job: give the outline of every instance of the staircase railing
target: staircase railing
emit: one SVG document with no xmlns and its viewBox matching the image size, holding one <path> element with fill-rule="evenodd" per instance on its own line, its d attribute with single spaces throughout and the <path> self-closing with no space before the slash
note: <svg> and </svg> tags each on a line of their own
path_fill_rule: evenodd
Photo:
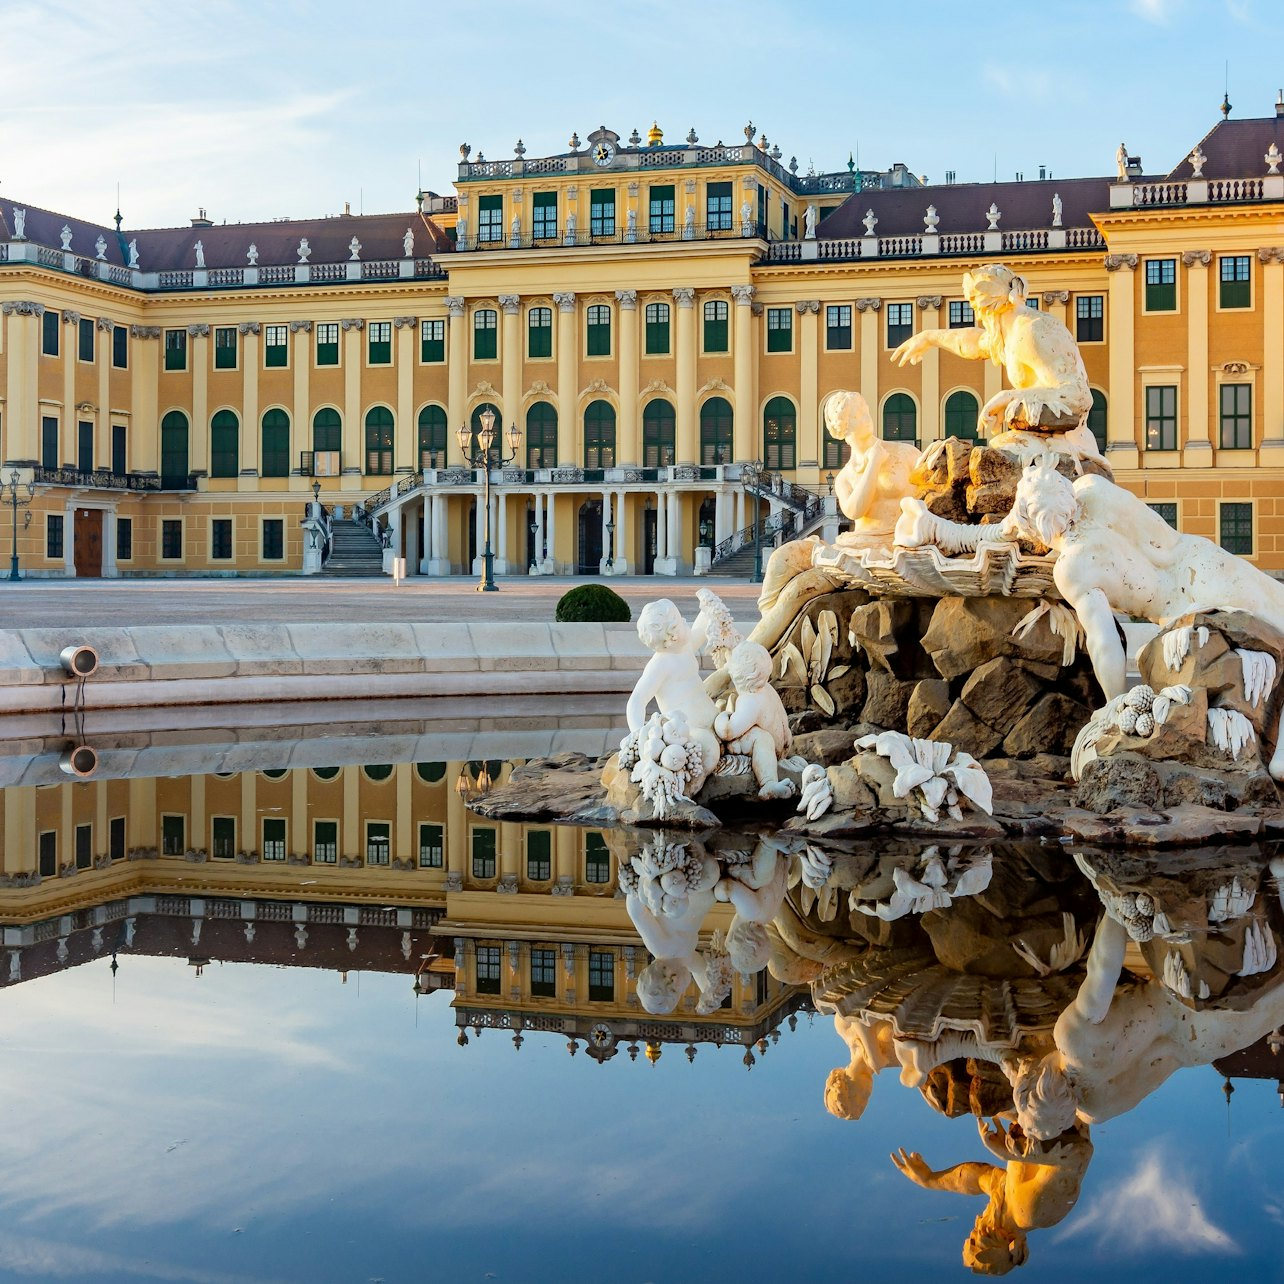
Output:
<svg viewBox="0 0 1284 1284">
<path fill-rule="evenodd" d="M 745 481 L 745 490 L 756 497 L 773 499 L 785 505 L 758 524 L 758 540 L 764 548 L 771 549 L 798 537 L 823 512 L 824 500 L 819 494 L 775 474 L 764 473 L 755 478 L 751 474 Z M 717 565 L 754 543 L 756 526 L 752 523 L 716 544 L 712 552 L 710 565 Z"/>
<path fill-rule="evenodd" d="M 352 512 L 352 519 L 354 523 L 362 526 L 370 532 L 379 542 L 381 549 L 390 548 L 392 538 L 390 526 L 383 525 L 379 518 L 371 511 L 374 506 L 369 499 L 360 504 L 354 505 Z"/>
</svg>

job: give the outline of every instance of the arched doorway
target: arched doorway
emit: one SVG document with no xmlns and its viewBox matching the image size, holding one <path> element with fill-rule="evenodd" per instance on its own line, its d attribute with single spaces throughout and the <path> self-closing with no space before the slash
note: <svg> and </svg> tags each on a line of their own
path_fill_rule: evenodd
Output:
<svg viewBox="0 0 1284 1284">
<path fill-rule="evenodd" d="M 583 575 L 600 575 L 601 563 L 604 553 L 602 541 L 602 504 L 600 499 L 585 501 L 578 510 L 577 551 L 577 573 Z"/>
</svg>

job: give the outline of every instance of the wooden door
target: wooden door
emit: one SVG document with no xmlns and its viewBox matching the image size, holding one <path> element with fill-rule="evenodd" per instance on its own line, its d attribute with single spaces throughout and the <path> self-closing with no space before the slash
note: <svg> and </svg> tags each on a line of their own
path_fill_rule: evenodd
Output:
<svg viewBox="0 0 1284 1284">
<path fill-rule="evenodd" d="M 103 522 L 104 514 L 102 510 L 79 510 L 75 511 L 74 528 L 74 557 L 75 573 L 78 578 L 101 577 L 103 552 Z"/>
</svg>

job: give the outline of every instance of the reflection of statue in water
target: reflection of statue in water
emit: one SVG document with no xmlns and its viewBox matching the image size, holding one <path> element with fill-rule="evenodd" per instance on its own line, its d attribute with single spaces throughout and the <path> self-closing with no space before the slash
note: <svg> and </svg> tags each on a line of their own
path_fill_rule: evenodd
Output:
<svg viewBox="0 0 1284 1284">
<path fill-rule="evenodd" d="M 981 1139 L 1003 1166 L 969 1161 L 938 1172 L 931 1169 L 919 1153 L 901 1149 L 892 1155 L 892 1161 L 905 1176 L 925 1189 L 988 1196 L 989 1206 L 979 1215 L 963 1249 L 963 1261 L 975 1274 L 1002 1275 L 1028 1260 L 1027 1232 L 1058 1225 L 1074 1207 L 1093 1151 L 1086 1126 L 1075 1126 L 1050 1143 L 1033 1142 L 1014 1125 L 1010 1131 L 997 1119 L 988 1128 L 984 1119 L 977 1119 Z"/>
<path fill-rule="evenodd" d="M 1095 439 L 1085 423 L 1093 401 L 1086 371 L 1074 340 L 1063 323 L 1050 314 L 1026 307 L 1026 281 L 1002 265 L 991 265 L 964 274 L 963 291 L 979 323 L 968 328 L 924 330 L 903 342 L 891 357 L 901 365 L 919 363 L 930 348 L 940 348 L 968 359 L 988 359 L 1004 369 L 1013 387 L 994 394 L 980 411 L 977 428 L 986 436 L 998 435 L 990 445 L 1020 451 L 1044 445 L 1082 457 L 1100 458 Z M 1046 443 L 1038 439 L 1055 433 Z M 1018 435 L 1007 436 L 1005 428 Z"/>
<path fill-rule="evenodd" d="M 893 1024 L 890 1020 L 864 1016 L 850 1016 L 835 1012 L 835 1030 L 848 1046 L 850 1056 L 849 1065 L 832 1070 L 827 1079 L 824 1092 L 825 1108 L 836 1118 L 853 1121 L 861 1117 L 869 1101 L 875 1075 L 883 1070 L 898 1064 Z"/>
<path fill-rule="evenodd" d="M 766 927 L 778 914 L 786 892 L 789 862 L 781 853 L 781 844 L 764 837 L 759 839 L 751 856 L 740 853 L 720 853 L 723 859 L 722 875 L 714 889 L 715 899 L 732 905 L 736 914 L 726 934 L 726 947 L 732 966 L 743 975 L 752 975 L 766 967 L 771 956 L 771 944 Z"/>
<path fill-rule="evenodd" d="M 793 782 L 778 780 L 778 763 L 791 752 L 792 739 L 787 716 L 779 695 L 771 685 L 772 661 L 767 650 L 756 642 L 743 641 L 732 651 L 726 668 L 736 691 L 735 707 L 729 712 L 718 713 L 713 728 L 730 753 L 750 755 L 754 775 L 759 787 L 758 797 L 765 799 L 793 797 Z"/>
</svg>

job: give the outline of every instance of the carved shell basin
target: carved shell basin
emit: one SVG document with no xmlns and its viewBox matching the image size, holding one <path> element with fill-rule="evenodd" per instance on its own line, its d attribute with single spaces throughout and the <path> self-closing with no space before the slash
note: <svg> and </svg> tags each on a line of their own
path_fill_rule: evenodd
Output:
<svg viewBox="0 0 1284 1284">
<path fill-rule="evenodd" d="M 1024 553 L 1017 545 L 1009 543 L 982 544 L 971 556 L 950 557 L 934 546 L 855 551 L 824 543 L 817 545 L 812 565 L 828 569 L 847 584 L 881 596 L 941 597 L 953 596 L 972 597 L 1003 596 L 1039 598 L 1060 598 L 1053 581 L 1054 556 Z"/>
</svg>

